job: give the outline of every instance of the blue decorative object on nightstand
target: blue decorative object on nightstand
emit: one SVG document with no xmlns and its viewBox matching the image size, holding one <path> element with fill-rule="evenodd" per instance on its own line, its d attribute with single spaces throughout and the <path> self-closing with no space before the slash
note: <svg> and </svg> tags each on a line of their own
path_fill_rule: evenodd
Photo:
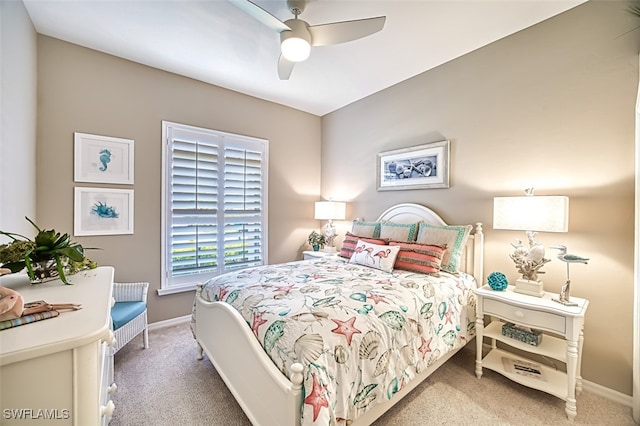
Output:
<svg viewBox="0 0 640 426">
<path fill-rule="evenodd" d="M 504 291 L 508 286 L 508 281 L 506 277 L 503 273 L 499 272 L 492 272 L 488 277 L 488 283 L 491 288 L 496 291 Z"/>
</svg>

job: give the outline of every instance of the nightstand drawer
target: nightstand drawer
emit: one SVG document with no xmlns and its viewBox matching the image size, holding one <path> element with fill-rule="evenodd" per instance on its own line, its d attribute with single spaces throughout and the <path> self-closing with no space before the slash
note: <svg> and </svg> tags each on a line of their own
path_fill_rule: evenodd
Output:
<svg viewBox="0 0 640 426">
<path fill-rule="evenodd" d="M 566 318 L 560 315 L 506 304 L 492 299 L 483 298 L 483 313 L 487 315 L 494 315 L 509 321 L 525 326 L 544 329 L 565 335 L 566 331 Z"/>
</svg>

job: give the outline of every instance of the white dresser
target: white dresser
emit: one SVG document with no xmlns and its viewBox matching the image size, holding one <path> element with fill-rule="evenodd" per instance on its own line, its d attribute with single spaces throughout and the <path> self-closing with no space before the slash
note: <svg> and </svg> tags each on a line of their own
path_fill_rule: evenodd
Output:
<svg viewBox="0 0 640 426">
<path fill-rule="evenodd" d="M 32 286 L 25 275 L 14 274 L 0 278 L 0 285 L 11 288 L 22 294 L 26 302 L 43 300 L 51 304 L 73 303 L 82 305 L 82 309 L 75 311 L 63 311 L 56 317 L 0 331 L 0 425 L 73 425 L 80 426 L 103 425 L 108 423 L 114 410 L 111 394 L 114 390 L 110 347 L 114 342 L 110 324 L 110 317 L 114 272 L 113 267 L 100 267 L 92 270 L 83 271 L 67 278 L 74 285 L 66 285 L 58 280 Z"/>
</svg>

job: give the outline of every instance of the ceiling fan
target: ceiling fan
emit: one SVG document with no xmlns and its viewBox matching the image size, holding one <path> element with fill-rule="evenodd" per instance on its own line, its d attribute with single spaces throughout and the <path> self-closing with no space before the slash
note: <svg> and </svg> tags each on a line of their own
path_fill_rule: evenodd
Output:
<svg viewBox="0 0 640 426">
<path fill-rule="evenodd" d="M 303 61 L 308 58 L 311 46 L 322 46 L 342 43 L 362 38 L 382 30 L 386 19 L 385 16 L 363 19 L 330 23 L 311 26 L 305 21 L 297 18 L 305 10 L 306 0 L 287 0 L 287 5 L 294 17 L 283 22 L 256 4 L 248 0 L 227 0 L 237 7 L 257 20 L 280 34 L 281 44 L 281 53 L 278 63 L 278 75 L 281 80 L 288 80 L 293 70 L 295 63 Z"/>
</svg>

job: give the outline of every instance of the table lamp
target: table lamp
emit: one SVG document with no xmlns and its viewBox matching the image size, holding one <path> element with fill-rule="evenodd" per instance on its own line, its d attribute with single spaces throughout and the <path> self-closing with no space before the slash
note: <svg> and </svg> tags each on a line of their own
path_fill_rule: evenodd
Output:
<svg viewBox="0 0 640 426">
<path fill-rule="evenodd" d="M 533 187 L 525 190 L 526 196 L 502 197 L 494 197 L 493 222 L 493 229 L 526 231 L 529 247 L 524 246 L 519 238 L 512 246 L 516 249 L 510 256 L 522 276 L 516 282 L 514 291 L 539 297 L 544 295 L 543 283 L 538 279 L 538 275 L 544 273 L 539 269 L 550 260 L 545 258 L 544 246 L 535 240 L 536 232 L 568 232 L 568 222 L 569 198 L 565 196 L 533 196 Z"/>
<path fill-rule="evenodd" d="M 328 220 L 328 223 L 324 226 L 323 231 L 326 241 L 325 251 L 331 253 L 335 251 L 334 240 L 337 235 L 336 229 L 333 223 L 333 220 L 344 220 L 346 216 L 346 203 L 333 201 L 320 201 L 315 203 L 315 214 L 314 216 L 316 220 Z"/>
</svg>

